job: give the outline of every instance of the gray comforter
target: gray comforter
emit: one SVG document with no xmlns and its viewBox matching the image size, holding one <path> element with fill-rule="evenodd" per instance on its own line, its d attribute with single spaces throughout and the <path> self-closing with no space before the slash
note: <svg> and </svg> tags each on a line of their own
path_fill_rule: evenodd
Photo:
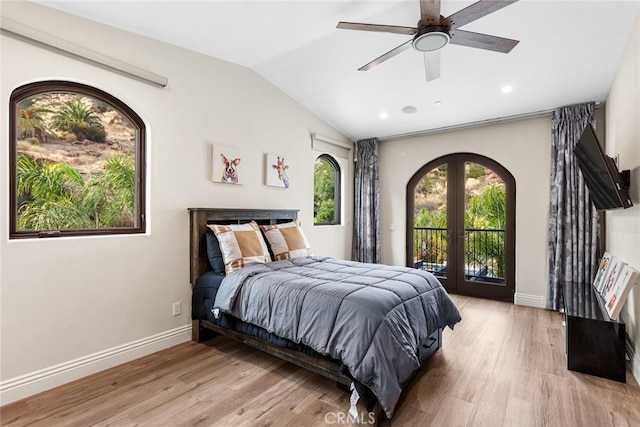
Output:
<svg viewBox="0 0 640 427">
<path fill-rule="evenodd" d="M 392 415 L 401 393 L 401 386 L 419 367 L 418 348 L 437 328 L 453 327 L 461 318 L 457 308 L 436 278 L 429 273 L 409 268 L 360 263 L 323 257 L 309 257 L 248 266 L 226 276 L 216 296 L 214 308 L 261 327 L 277 335 L 308 346 L 320 353 L 341 361 L 356 380 L 368 387 L 374 394 L 390 419 Z"/>
</svg>

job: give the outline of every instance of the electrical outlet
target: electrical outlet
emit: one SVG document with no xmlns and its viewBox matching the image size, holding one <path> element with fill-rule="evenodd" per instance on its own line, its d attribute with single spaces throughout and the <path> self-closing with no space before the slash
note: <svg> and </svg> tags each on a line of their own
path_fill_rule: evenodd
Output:
<svg viewBox="0 0 640 427">
<path fill-rule="evenodd" d="M 172 310 L 173 316 L 177 316 L 181 314 L 181 302 L 175 302 L 174 304 L 173 302 Z"/>
</svg>

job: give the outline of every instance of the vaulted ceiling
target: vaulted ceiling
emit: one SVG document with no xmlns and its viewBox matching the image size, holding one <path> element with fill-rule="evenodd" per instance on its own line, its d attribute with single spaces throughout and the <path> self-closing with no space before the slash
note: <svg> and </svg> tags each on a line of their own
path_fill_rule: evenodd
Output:
<svg viewBox="0 0 640 427">
<path fill-rule="evenodd" d="M 463 26 L 464 30 L 519 40 L 519 44 L 508 54 L 450 44 L 441 49 L 441 78 L 426 82 L 423 54 L 411 48 L 367 71 L 357 71 L 360 67 L 411 38 L 407 35 L 336 29 L 336 23 L 346 21 L 415 27 L 420 17 L 419 0 L 223 1 L 41 1 L 37 3 L 248 67 L 266 79 L 350 138 L 385 137 L 538 112 L 580 102 L 605 100 L 640 6 L 639 1 L 581 1 L 521 0 Z M 441 14 L 446 17 L 474 3 L 470 1 L 441 0 Z M 402 112 L 408 106 L 416 108 L 414 113 Z M 504 86 L 511 86 L 511 92 L 503 93 Z"/>
</svg>

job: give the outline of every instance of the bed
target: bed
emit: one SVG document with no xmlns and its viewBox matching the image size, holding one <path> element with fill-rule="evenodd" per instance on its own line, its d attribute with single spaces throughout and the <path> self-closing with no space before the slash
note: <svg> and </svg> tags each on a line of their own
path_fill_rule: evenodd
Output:
<svg viewBox="0 0 640 427">
<path fill-rule="evenodd" d="M 190 208 L 190 280 L 193 287 L 192 308 L 192 339 L 199 343 L 219 333 L 331 379 L 339 386 L 359 395 L 368 412 L 374 412 L 378 422 L 391 417 L 400 393 L 419 369 L 442 345 L 442 329 L 447 326 L 452 328 L 461 318 L 455 306 L 435 277 L 413 269 L 358 263 L 303 253 L 281 256 L 277 241 L 266 235 L 273 229 L 282 232 L 297 221 L 297 210 L 278 210 Z M 269 259 L 249 264 L 227 263 L 227 271 L 221 272 L 210 255 L 216 245 L 228 249 L 224 234 L 231 228 L 243 227 L 246 231 L 250 223 L 262 237 L 267 236 Z M 212 245 L 211 234 L 216 234 L 219 240 Z M 252 233 L 241 231 L 238 236 Z"/>
</svg>

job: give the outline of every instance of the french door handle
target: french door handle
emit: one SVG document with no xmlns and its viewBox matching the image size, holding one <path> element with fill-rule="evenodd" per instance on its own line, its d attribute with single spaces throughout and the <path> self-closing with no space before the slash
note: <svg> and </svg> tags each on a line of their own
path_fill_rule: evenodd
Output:
<svg viewBox="0 0 640 427">
<path fill-rule="evenodd" d="M 466 232 L 454 233 L 450 232 L 446 234 L 446 239 L 449 240 L 455 238 L 462 241 L 466 236 Z"/>
</svg>

